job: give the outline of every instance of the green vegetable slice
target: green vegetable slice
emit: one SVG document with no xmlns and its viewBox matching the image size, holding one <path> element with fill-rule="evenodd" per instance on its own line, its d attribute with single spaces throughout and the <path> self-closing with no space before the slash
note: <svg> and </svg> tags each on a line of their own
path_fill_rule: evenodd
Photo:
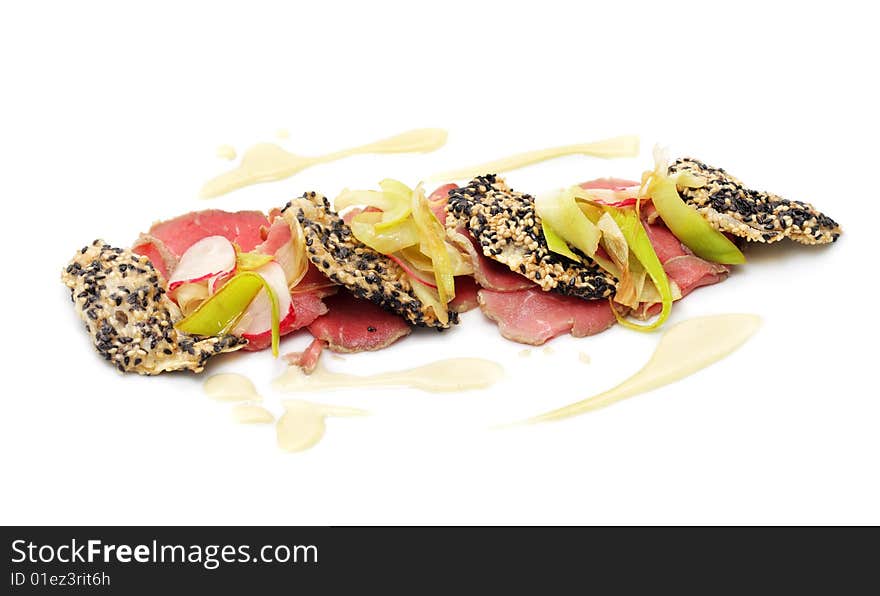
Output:
<svg viewBox="0 0 880 596">
<path fill-rule="evenodd" d="M 401 222 L 409 216 L 411 212 L 411 203 L 412 189 L 400 182 L 392 179 L 384 179 L 379 184 L 385 197 L 389 203 L 389 208 L 383 210 L 383 217 L 381 222 L 376 224 L 376 230 L 384 230 Z"/>
<path fill-rule="evenodd" d="M 382 221 L 382 214 L 375 212 L 364 212 L 357 215 L 351 220 L 350 227 L 355 237 L 366 245 L 383 254 L 392 254 L 405 248 L 419 244 L 419 232 L 413 220 L 408 218 L 382 230 L 378 230 L 376 225 Z"/>
<path fill-rule="evenodd" d="M 269 255 L 256 252 L 243 252 L 237 251 L 237 267 L 239 271 L 251 271 L 259 268 L 273 260 L 273 255 Z"/>
<path fill-rule="evenodd" d="M 672 177 L 668 175 L 668 167 L 662 151 L 655 148 L 655 170 L 643 177 L 644 195 L 651 198 L 656 209 L 664 223 L 678 239 L 698 256 L 707 260 L 724 264 L 741 264 L 746 262 L 745 256 L 724 234 L 717 230 L 695 209 L 684 202 L 677 190 L 677 184 L 692 187 L 701 185 L 702 180 L 693 176 Z"/>
<path fill-rule="evenodd" d="M 439 300 L 442 306 L 439 312 L 434 312 L 438 319 L 445 325 L 448 321 L 447 305 L 455 296 L 454 278 L 452 264 L 445 240 L 446 235 L 444 227 L 439 221 L 431 210 L 420 183 L 412 193 L 412 216 L 419 234 L 421 252 L 430 258 L 432 262 Z"/>
<path fill-rule="evenodd" d="M 600 240 L 601 233 L 597 226 L 584 214 L 578 206 L 575 195 L 571 190 L 565 190 L 558 193 L 540 196 L 535 199 L 535 209 L 537 214 L 565 243 L 578 249 L 590 258 L 594 256 Z"/>
<path fill-rule="evenodd" d="M 377 231 L 384 230 L 402 222 L 409 216 L 411 208 L 411 199 L 412 190 L 405 185 L 395 180 L 385 179 L 378 184 L 383 191 L 354 191 L 347 189 L 343 190 L 333 203 L 337 211 L 354 206 L 372 207 L 381 210 L 381 216 L 375 225 Z"/>
<path fill-rule="evenodd" d="M 641 325 L 633 323 L 624 317 L 616 310 L 612 300 L 611 307 L 619 323 L 628 328 L 646 332 L 655 330 L 667 320 L 671 311 L 673 299 L 671 286 L 662 264 L 657 256 L 655 251 L 635 209 L 628 208 L 620 209 L 612 207 L 606 207 L 606 211 L 613 219 L 624 236 L 631 252 L 638 260 L 647 272 L 660 294 L 662 305 L 661 312 L 655 321 L 648 325 Z"/>
<path fill-rule="evenodd" d="M 548 225 L 546 221 L 542 220 L 541 225 L 543 234 L 549 250 L 555 253 L 566 257 L 577 262 L 581 262 L 580 257 L 573 252 L 562 238 Z"/>
<path fill-rule="evenodd" d="M 246 271 L 236 275 L 220 288 L 214 295 L 207 299 L 194 311 L 175 325 L 176 329 L 192 335 L 215 336 L 227 333 L 232 329 L 261 289 L 265 290 L 272 305 L 272 353 L 277 357 L 280 338 L 280 324 L 279 305 L 277 295 L 263 277 L 253 271 Z"/>
</svg>

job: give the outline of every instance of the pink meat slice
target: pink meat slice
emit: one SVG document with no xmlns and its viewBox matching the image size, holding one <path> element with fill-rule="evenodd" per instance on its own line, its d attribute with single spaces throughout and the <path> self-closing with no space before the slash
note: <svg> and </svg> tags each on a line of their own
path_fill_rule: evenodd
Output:
<svg viewBox="0 0 880 596">
<path fill-rule="evenodd" d="M 282 217 L 275 217 L 265 232 L 265 240 L 253 248 L 254 251 L 269 255 L 273 255 L 290 241 L 291 237 L 290 224 Z"/>
<path fill-rule="evenodd" d="M 220 210 L 206 210 L 189 213 L 173 219 L 155 224 L 151 227 L 150 234 L 160 239 L 178 257 L 195 242 L 207 236 L 220 235 L 237 244 L 244 251 L 250 251 L 263 242 L 261 228 L 270 226 L 266 215 L 258 211 L 250 211 L 228 212 Z"/>
<path fill-rule="evenodd" d="M 455 279 L 455 288 L 456 296 L 450 303 L 450 309 L 456 312 L 461 313 L 476 309 L 479 305 L 477 294 L 479 287 L 471 276 L 457 276 Z"/>
<path fill-rule="evenodd" d="M 497 323 L 501 335 L 515 342 L 533 345 L 540 345 L 557 336 L 568 333 L 576 337 L 583 337 L 599 333 L 613 326 L 616 320 L 608 302 L 604 300 L 591 301 L 544 291 L 537 287 L 524 290 L 505 292 L 483 289 L 478 292 L 479 305 L 486 316 Z"/>
<path fill-rule="evenodd" d="M 319 317 L 327 313 L 328 309 L 320 297 L 313 293 L 292 293 L 290 312 L 279 323 L 279 333 L 282 337 L 311 324 Z M 257 351 L 265 349 L 271 346 L 271 330 L 260 334 L 247 336 L 248 342 L 243 349 L 247 351 Z"/>
<path fill-rule="evenodd" d="M 698 287 L 710 285 L 723 281 L 729 275 L 730 269 L 724 265 L 707 261 L 694 255 L 657 219 L 657 223 L 650 224 L 645 221 L 645 228 L 657 255 L 663 265 L 668 277 L 677 284 L 683 297 Z"/>
<path fill-rule="evenodd" d="M 585 189 L 597 189 L 620 190 L 634 186 L 639 186 L 639 182 L 626 179 L 612 178 L 601 178 L 588 181 L 580 184 L 579 186 Z"/>
<path fill-rule="evenodd" d="M 178 257 L 171 253 L 161 240 L 148 234 L 141 234 L 131 250 L 136 253 L 147 257 L 166 282 L 169 278 L 171 273 L 178 263 Z"/>
<path fill-rule="evenodd" d="M 677 284 L 683 297 L 698 287 L 714 284 L 724 280 L 728 275 L 730 270 L 726 266 L 710 262 L 693 255 L 662 222 L 652 203 L 644 203 L 641 211 L 645 228 L 653 247 L 669 278 Z M 602 178 L 583 183 L 579 186 L 586 188 L 607 189 L 618 190 L 637 185 L 639 182 L 614 178 Z M 642 309 L 650 313 L 661 310 L 659 305 L 642 305 Z"/>
<path fill-rule="evenodd" d="M 465 252 L 470 256 L 474 271 L 473 276 L 480 287 L 503 292 L 525 289 L 536 285 L 527 278 L 512 271 L 506 266 L 484 256 L 478 244 L 469 232 L 463 229 L 458 229 L 453 232 L 449 232 L 449 238 L 453 241 L 454 245 Z"/>
<path fill-rule="evenodd" d="M 154 224 L 148 234 L 142 234 L 132 247 L 134 252 L 147 256 L 166 279 L 176 264 L 176 260 L 194 243 L 206 237 L 216 235 L 222 236 L 235 243 L 244 251 L 250 251 L 260 244 L 264 242 L 263 228 L 269 228 L 269 221 L 265 215 L 258 211 L 227 212 L 220 210 L 205 210 L 190 213 L 168 220 Z"/>
<path fill-rule="evenodd" d="M 709 262 L 693 255 L 684 255 L 682 256 L 674 257 L 667 261 L 663 265 L 668 277 L 677 283 L 683 297 L 699 287 L 710 285 L 721 282 L 729 276 L 729 268 L 725 265 Z"/>
<path fill-rule="evenodd" d="M 450 191 L 458 187 L 457 184 L 451 183 L 439 187 L 431 193 L 428 197 L 429 204 L 432 211 L 439 221 L 445 225 L 446 217 L 446 206 L 448 199 L 448 195 Z"/>
<path fill-rule="evenodd" d="M 388 312 L 368 301 L 356 298 L 346 291 L 341 289 L 336 295 L 325 299 L 329 311 L 308 326 L 309 331 L 315 338 L 326 342 L 329 349 L 335 352 L 354 352 L 378 350 L 388 346 L 411 332 L 411 328 L 402 317 Z"/>
<path fill-rule="evenodd" d="M 304 351 L 290 353 L 283 356 L 290 365 L 299 366 L 307 375 L 314 371 L 325 346 L 325 341 L 315 338 Z"/>
<path fill-rule="evenodd" d="M 321 298 L 335 294 L 338 290 L 338 286 L 325 276 L 313 265 L 309 263 L 307 271 L 302 279 L 293 290 L 294 296 L 299 293 L 311 293 Z"/>
</svg>

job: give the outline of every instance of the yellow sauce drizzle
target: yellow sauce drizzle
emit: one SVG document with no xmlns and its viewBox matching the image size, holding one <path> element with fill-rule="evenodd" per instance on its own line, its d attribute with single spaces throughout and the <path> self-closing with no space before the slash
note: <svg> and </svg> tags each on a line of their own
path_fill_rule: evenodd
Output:
<svg viewBox="0 0 880 596">
<path fill-rule="evenodd" d="M 236 150 L 233 146 L 226 144 L 219 146 L 216 150 L 216 156 L 223 159 L 230 160 L 234 160 L 237 156 Z"/>
<path fill-rule="evenodd" d="M 507 157 L 475 166 L 439 173 L 432 176 L 428 179 L 434 181 L 440 180 L 446 181 L 471 179 L 476 176 L 506 172 L 563 156 L 579 154 L 608 159 L 613 158 L 636 157 L 639 152 L 639 140 L 637 136 L 627 135 L 589 143 L 563 146 L 526 152 Z"/>
<path fill-rule="evenodd" d="M 246 377 L 238 374 L 230 373 L 222 373 L 210 377 L 203 383 L 203 389 L 207 395 L 219 401 L 262 401 L 261 397 L 257 392 L 252 382 Z"/>
<path fill-rule="evenodd" d="M 498 381 L 503 376 L 503 368 L 495 362 L 476 358 L 455 358 L 440 361 L 409 369 L 366 376 L 330 372 L 319 363 L 316 369 L 309 375 L 304 374 L 298 367 L 291 367 L 274 382 L 275 387 L 283 391 L 292 392 L 313 391 L 354 387 L 411 387 L 430 392 L 447 392 L 486 388 Z"/>
<path fill-rule="evenodd" d="M 307 157 L 294 154 L 273 143 L 258 143 L 245 152 L 238 167 L 209 180 L 203 187 L 200 194 L 201 198 L 210 198 L 219 196 L 240 188 L 258 183 L 275 181 L 287 178 L 307 168 L 317 164 L 330 162 L 357 154 L 372 153 L 411 153 L 435 151 L 446 143 L 447 131 L 440 129 L 416 129 L 369 144 L 347 149 L 316 157 Z"/>
<path fill-rule="evenodd" d="M 327 416 L 362 416 L 369 413 L 359 409 L 325 405 L 299 400 L 285 400 L 283 403 L 285 411 L 276 424 L 276 433 L 278 446 L 284 451 L 293 452 L 300 451 L 310 448 L 320 441 L 326 431 L 325 420 Z"/>
<path fill-rule="evenodd" d="M 238 404 L 232 409 L 233 417 L 237 422 L 245 424 L 264 424 L 273 422 L 275 419 L 273 414 L 262 406 L 251 404 Z"/>
<path fill-rule="evenodd" d="M 687 320 L 670 327 L 662 336 L 652 357 L 642 369 L 619 385 L 595 396 L 531 418 L 525 421 L 531 423 L 563 419 L 610 405 L 618 401 L 658 388 L 686 377 L 708 366 L 730 354 L 747 341 L 759 329 L 761 321 L 758 316 L 747 314 L 729 314 L 724 315 L 701 317 Z"/>
</svg>

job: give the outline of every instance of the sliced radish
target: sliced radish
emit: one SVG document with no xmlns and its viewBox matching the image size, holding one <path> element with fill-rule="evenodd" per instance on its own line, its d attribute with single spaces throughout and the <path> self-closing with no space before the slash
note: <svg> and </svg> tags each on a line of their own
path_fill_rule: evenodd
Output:
<svg viewBox="0 0 880 596">
<path fill-rule="evenodd" d="M 272 303 L 264 288 L 258 293 L 233 330 L 234 335 L 245 337 L 261 334 L 272 330 Z M 292 302 L 283 268 L 275 262 L 270 262 L 254 271 L 262 276 L 277 295 L 279 310 L 279 318 L 283 319 L 290 313 Z"/>
<path fill-rule="evenodd" d="M 235 266 L 232 270 L 212 276 L 208 279 L 207 288 L 209 295 L 213 295 L 230 279 L 235 275 L 237 268 Z"/>
<path fill-rule="evenodd" d="M 246 351 L 259 351 L 270 347 L 272 342 L 272 329 L 256 334 L 245 334 L 241 336 L 249 341 L 243 348 Z M 281 336 L 285 335 L 293 329 L 297 327 L 297 312 L 292 302 L 287 315 L 280 317 L 279 332 Z"/>
<path fill-rule="evenodd" d="M 599 178 L 582 183 L 578 186 L 585 189 L 605 189 L 618 191 L 634 187 L 638 188 L 640 183 L 632 180 L 615 178 Z"/>
<path fill-rule="evenodd" d="M 178 264 L 173 271 L 169 280 L 169 291 L 173 291 L 178 286 L 184 283 L 196 283 L 233 270 L 236 263 L 236 254 L 233 245 L 224 236 L 209 236 L 198 241 L 185 251 Z"/>
<path fill-rule="evenodd" d="M 421 276 L 403 260 L 393 255 L 386 255 L 392 260 L 398 264 L 412 279 L 426 286 L 436 289 L 437 285 Z"/>
</svg>

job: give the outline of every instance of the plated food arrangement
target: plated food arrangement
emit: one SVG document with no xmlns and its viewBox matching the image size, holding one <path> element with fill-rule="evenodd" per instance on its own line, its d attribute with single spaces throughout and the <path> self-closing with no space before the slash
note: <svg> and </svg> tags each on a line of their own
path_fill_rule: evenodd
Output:
<svg viewBox="0 0 880 596">
<path fill-rule="evenodd" d="M 278 356 L 281 336 L 309 333 L 314 339 L 306 351 L 284 356 L 306 373 L 314 370 L 322 351 L 353 352 L 381 349 L 405 338 L 415 326 L 446 332 L 461 323 L 459 314 L 476 308 L 497 324 L 499 334 L 511 341 L 538 346 L 564 333 L 583 338 L 620 324 L 641 332 L 662 327 L 675 303 L 702 286 L 723 282 L 732 268 L 744 264 L 748 244 L 790 240 L 809 245 L 834 243 L 841 233 L 838 223 L 809 204 L 751 188 L 726 171 L 689 157 L 672 160 L 656 151 L 654 167 L 630 180 L 607 178 L 573 183 L 555 191 L 532 194 L 510 187 L 500 171 L 486 171 L 466 180 L 448 179 L 433 188 L 387 179 L 368 190 L 345 190 L 332 200 L 312 190 L 267 212 L 198 210 L 155 224 L 126 248 L 97 240 L 79 249 L 64 269 L 61 277 L 98 353 L 122 372 L 148 375 L 185 370 L 200 373 L 213 356 L 233 351 L 270 349 Z M 537 160 L 534 154 L 500 163 L 508 170 Z M 596 145 L 613 153 L 620 140 Z M 237 173 L 234 188 L 248 182 Z"/>
</svg>

